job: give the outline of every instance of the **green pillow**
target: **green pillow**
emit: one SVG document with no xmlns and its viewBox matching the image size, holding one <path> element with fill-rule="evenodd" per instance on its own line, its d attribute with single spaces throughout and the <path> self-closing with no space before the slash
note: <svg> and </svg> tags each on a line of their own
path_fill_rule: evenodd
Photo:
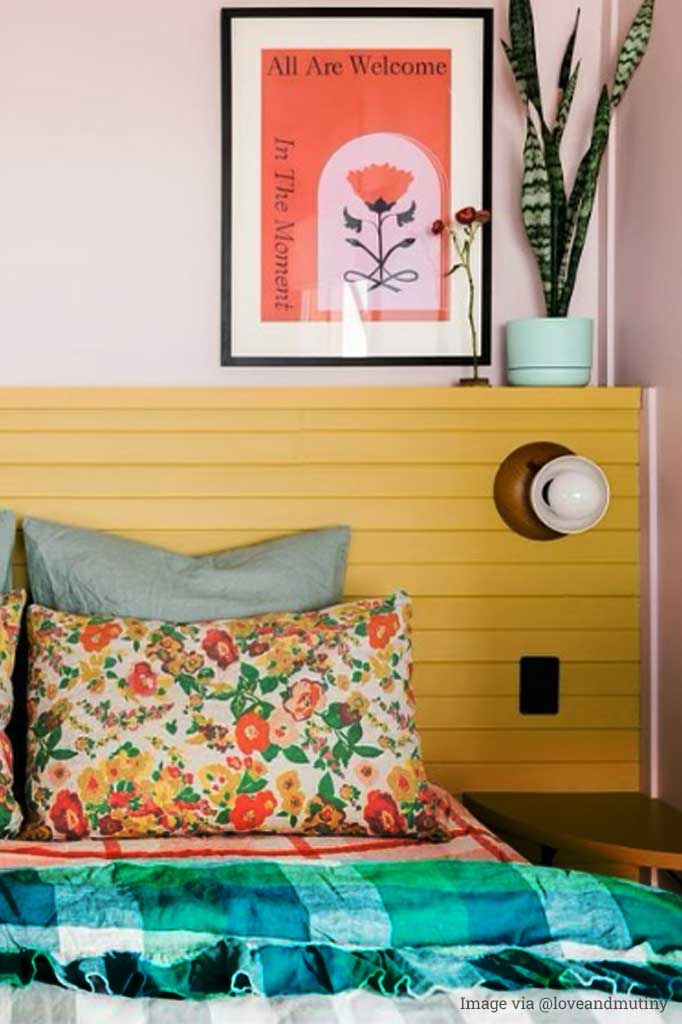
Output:
<svg viewBox="0 0 682 1024">
<path fill-rule="evenodd" d="M 14 513 L 8 510 L 0 510 L 0 593 L 6 593 L 12 589 L 12 560 L 14 547 L 16 523 Z"/>
<path fill-rule="evenodd" d="M 268 612 L 313 610 L 338 603 L 342 597 L 350 530 L 344 526 L 307 532 L 204 556 L 187 556 L 106 533 L 64 525 L 29 517 L 23 521 L 30 591 L 35 602 L 59 610 L 85 614 L 104 614 L 179 622 L 250 616 Z"/>
</svg>

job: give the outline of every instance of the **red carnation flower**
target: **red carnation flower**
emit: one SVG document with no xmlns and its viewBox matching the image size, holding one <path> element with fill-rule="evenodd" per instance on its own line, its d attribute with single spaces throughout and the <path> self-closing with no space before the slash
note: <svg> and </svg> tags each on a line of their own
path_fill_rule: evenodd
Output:
<svg viewBox="0 0 682 1024">
<path fill-rule="evenodd" d="M 470 225 L 476 221 L 477 217 L 477 212 L 475 208 L 471 206 L 460 209 L 455 215 L 455 218 L 459 224 L 466 226 Z"/>
<path fill-rule="evenodd" d="M 411 172 L 399 169 L 392 165 L 385 163 L 380 165 L 376 164 L 370 164 L 359 170 L 351 170 L 346 177 L 356 194 L 373 212 L 382 213 L 390 209 L 406 192 L 413 180 L 413 176 Z"/>
</svg>

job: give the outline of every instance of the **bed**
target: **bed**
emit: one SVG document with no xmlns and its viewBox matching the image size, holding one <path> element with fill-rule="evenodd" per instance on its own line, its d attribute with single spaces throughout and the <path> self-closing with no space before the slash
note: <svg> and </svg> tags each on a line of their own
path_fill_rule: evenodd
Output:
<svg viewBox="0 0 682 1024">
<path fill-rule="evenodd" d="M 437 790 L 448 825 L 445 841 L 354 835 L 213 835 L 194 838 L 84 838 L 64 842 L 51 835 L 0 841 L 0 1021 L 10 1024 L 166 1024 L 262 1024 L 443 1024 L 463 1020 L 595 1020 L 627 1008 L 629 1020 L 678 1019 L 682 990 L 682 904 L 677 897 L 625 881 L 531 865 L 482 825 L 447 792 Z M 43 515 L 158 542 L 188 552 L 261 541 L 271 534 L 347 520 L 356 532 L 360 562 L 350 569 L 348 593 L 379 594 L 406 581 L 417 591 L 416 689 L 431 754 L 425 758 L 428 775 L 455 793 L 467 779 L 492 788 L 518 777 L 526 788 L 544 783 L 552 735 L 517 729 L 510 710 L 517 646 L 539 643 L 524 624 L 541 611 L 563 622 L 566 608 L 553 605 L 545 581 L 563 568 L 534 566 L 512 536 L 495 532 L 487 478 L 500 452 L 518 442 L 519 423 L 540 429 L 525 407 L 484 445 L 475 510 L 467 521 L 470 483 L 454 502 L 442 466 L 432 467 L 434 443 L 443 462 L 452 461 L 453 432 L 466 432 L 459 449 L 468 451 L 472 429 L 491 411 L 461 410 L 451 388 L 417 397 L 382 389 L 370 397 L 318 394 L 319 409 L 300 411 L 304 399 L 297 391 L 263 395 L 169 392 L 3 394 L 8 462 L 27 500 L 4 499 L 22 515 Z M 625 728 L 632 725 L 634 656 L 619 631 L 610 640 L 591 631 L 556 637 L 569 668 L 568 714 L 583 732 L 563 739 L 565 763 L 554 765 L 552 785 L 631 787 L 639 772 Z M 612 679 L 601 661 L 604 648 L 617 660 L 617 680 L 598 728 L 583 734 L 599 711 L 584 695 L 597 679 Z M 522 616 L 500 573 L 508 563 L 518 563 L 536 590 Z M 612 571 L 599 564 L 580 569 L 560 593 L 580 593 Z M 627 460 L 637 457 L 630 405 L 624 410 L 600 409 L 613 427 L 627 419 Z M 500 616 L 506 633 L 483 631 L 467 607 L 473 593 L 480 613 L 490 604 L 488 624 Z M 627 494 L 615 496 L 616 530 L 632 523 Z M 614 592 L 632 595 L 634 577 L 618 569 Z M 405 411 L 412 400 L 429 406 L 411 413 L 413 432 L 405 434 Z M 27 559 L 21 544 L 14 578 L 23 586 Z M 555 431 L 558 416 L 551 400 L 539 413 Z M 596 557 L 588 542 L 571 550 L 578 562 Z M 617 630 L 609 607 L 587 608 Z M 398 465 L 407 446 L 420 471 Z M 26 483 L 23 463 L 43 468 Z M 143 694 L 151 677 L 137 674 L 134 682 Z M 563 415 L 566 431 L 576 423 L 573 408 Z M 613 548 L 618 567 L 631 549 Z"/>
<path fill-rule="evenodd" d="M 682 914 L 678 898 L 625 881 L 532 866 L 485 828 L 452 797 L 447 797 L 452 833 L 447 843 L 326 836 L 226 836 L 209 838 L 51 843 L 4 841 L 0 846 L 0 1019 L 11 1024 L 132 1021 L 150 1024 L 173 1022 L 398 1021 L 438 1024 L 452 1021 L 499 1019 L 500 1010 L 527 1021 L 571 1013 L 566 1019 L 592 1021 L 610 1007 L 649 1019 L 665 1009 L 666 1019 L 682 1019 L 673 1001 L 682 999 Z"/>
</svg>

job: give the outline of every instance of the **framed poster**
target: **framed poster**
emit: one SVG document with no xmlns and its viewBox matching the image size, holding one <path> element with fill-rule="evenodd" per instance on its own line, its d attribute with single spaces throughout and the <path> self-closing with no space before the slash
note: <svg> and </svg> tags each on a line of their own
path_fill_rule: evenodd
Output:
<svg viewBox="0 0 682 1024">
<path fill-rule="evenodd" d="M 430 225 L 464 206 L 491 208 L 492 11 L 487 9 L 233 8 L 222 10 L 223 84 L 223 200 L 222 365 L 471 364 L 465 275 L 445 276 L 453 261 L 450 238 L 432 233 Z M 482 365 L 490 362 L 491 227 L 486 225 L 476 246 L 473 264 Z"/>
</svg>

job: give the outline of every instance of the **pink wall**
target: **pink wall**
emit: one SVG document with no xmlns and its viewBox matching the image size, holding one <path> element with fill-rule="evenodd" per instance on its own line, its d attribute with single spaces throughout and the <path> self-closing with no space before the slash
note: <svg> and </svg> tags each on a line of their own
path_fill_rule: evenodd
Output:
<svg viewBox="0 0 682 1024">
<path fill-rule="evenodd" d="M 679 56 L 679 41 L 682 36 L 682 4 L 666 1 L 657 4 L 655 29 L 650 53 L 619 116 L 617 181 L 616 286 L 617 313 L 616 378 L 619 384 L 636 383 L 656 387 L 658 408 L 659 518 L 652 528 L 658 529 L 660 621 L 659 770 L 661 795 L 682 807 L 682 777 L 679 755 L 682 726 L 682 531 L 680 527 L 682 508 L 682 343 L 679 330 L 682 319 L 682 292 L 680 274 L 682 246 L 682 211 L 677 193 L 682 172 L 682 135 L 679 130 L 678 108 L 682 91 L 682 67 Z M 622 0 L 622 22 L 632 16 L 638 5 L 636 0 Z"/>
<path fill-rule="evenodd" d="M 0 39 L 0 336 L 3 340 L 2 383 L 7 385 L 182 384 L 447 384 L 460 375 L 451 369 L 233 370 L 219 368 L 220 167 L 219 18 L 220 0 L 59 0 L 3 0 Z M 501 380 L 502 326 L 508 319 L 542 312 L 533 261 L 521 236 L 518 185 L 524 119 L 497 39 L 505 33 L 506 0 L 496 0 L 495 244 L 494 297 L 495 380 Z M 584 6 L 580 47 L 584 74 L 573 130 L 581 142 L 597 92 L 605 0 L 593 0 Z M 535 0 L 543 60 L 550 89 L 577 1 Z M 596 217 L 573 312 L 599 318 L 601 299 L 599 225 Z M 567 153 L 577 155 L 575 134 L 568 134 Z M 430 6 L 450 6 L 450 0 L 432 0 Z"/>
</svg>

